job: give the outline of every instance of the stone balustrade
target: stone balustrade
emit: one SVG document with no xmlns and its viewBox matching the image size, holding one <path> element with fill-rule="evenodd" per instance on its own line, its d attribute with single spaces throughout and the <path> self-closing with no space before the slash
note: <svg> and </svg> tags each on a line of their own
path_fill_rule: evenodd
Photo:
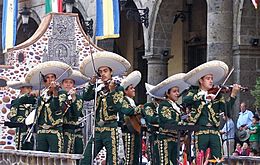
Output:
<svg viewBox="0 0 260 165">
<path fill-rule="evenodd" d="M 82 155 L 76 154 L 55 153 L 36 151 L 14 150 L 12 150 L 0 149 L 0 165 L 9 165 L 13 164 L 22 165 L 76 165 L 77 160 L 80 160 L 82 157 Z"/>
<path fill-rule="evenodd" d="M 229 157 L 230 165 L 259 165 L 260 163 L 260 156 L 231 156 Z M 225 160 L 225 164 L 228 164 L 228 160 L 226 156 Z"/>
</svg>

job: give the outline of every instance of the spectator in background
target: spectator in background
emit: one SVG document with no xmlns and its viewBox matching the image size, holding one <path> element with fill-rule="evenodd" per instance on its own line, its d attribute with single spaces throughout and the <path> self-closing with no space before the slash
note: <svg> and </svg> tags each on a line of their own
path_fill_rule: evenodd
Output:
<svg viewBox="0 0 260 165">
<path fill-rule="evenodd" d="M 224 155 L 227 156 L 228 154 L 230 155 L 234 152 L 235 138 L 234 140 L 235 136 L 235 126 L 233 121 L 230 117 L 229 113 L 223 115 L 223 120 L 224 118 L 225 123 L 224 127 L 220 130 L 220 132 L 222 135 L 222 140 L 224 141 L 223 144 Z"/>
<path fill-rule="evenodd" d="M 250 152 L 249 156 L 257 156 L 257 151 L 254 149 L 253 148 Z"/>
<path fill-rule="evenodd" d="M 259 151 L 260 132 L 259 117 L 258 115 L 254 115 L 253 117 L 253 121 L 251 126 L 249 127 L 250 139 L 249 137 L 250 148 L 256 150 L 258 153 Z"/>
<path fill-rule="evenodd" d="M 246 103 L 244 102 L 243 101 L 240 105 L 240 111 L 239 116 L 237 122 L 237 127 L 239 130 L 240 131 L 244 130 L 242 129 L 247 129 L 251 126 L 253 117 L 254 116 L 252 112 L 251 111 L 246 109 L 247 107 L 246 108 Z"/>
<path fill-rule="evenodd" d="M 250 152 L 250 147 L 249 147 L 247 142 L 244 142 L 242 147 L 242 151 L 241 156 L 249 156 Z"/>
<path fill-rule="evenodd" d="M 236 145 L 235 153 L 234 151 L 233 156 L 238 156 L 242 154 L 242 150 L 241 145 L 242 144 L 238 143 Z"/>
</svg>

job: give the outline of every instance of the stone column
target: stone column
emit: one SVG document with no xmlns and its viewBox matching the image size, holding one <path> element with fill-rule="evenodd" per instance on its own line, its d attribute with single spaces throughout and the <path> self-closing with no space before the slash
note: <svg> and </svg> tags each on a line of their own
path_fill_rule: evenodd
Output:
<svg viewBox="0 0 260 165">
<path fill-rule="evenodd" d="M 207 22 L 207 60 L 213 60 L 215 59 L 223 61 L 230 67 L 232 66 L 232 51 L 233 29 L 233 1 L 231 0 L 207 0 L 208 9 Z"/>
<path fill-rule="evenodd" d="M 168 61 L 170 57 L 161 55 L 162 56 L 156 55 L 147 55 L 142 57 L 147 60 L 148 67 L 148 71 L 147 76 L 148 74 L 147 80 L 149 84 L 156 85 L 162 81 L 166 78 L 167 78 L 168 74 Z"/>
</svg>

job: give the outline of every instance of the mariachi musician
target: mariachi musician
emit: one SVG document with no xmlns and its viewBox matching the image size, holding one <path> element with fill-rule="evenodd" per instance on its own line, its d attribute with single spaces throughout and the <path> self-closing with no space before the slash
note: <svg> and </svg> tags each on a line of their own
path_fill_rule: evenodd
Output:
<svg viewBox="0 0 260 165">
<path fill-rule="evenodd" d="M 221 139 L 219 131 L 220 121 L 220 114 L 224 112 L 228 112 L 231 108 L 236 98 L 237 93 L 239 90 L 240 86 L 236 84 L 233 85 L 229 99 L 225 100 L 224 96 L 220 93 L 218 94 L 210 92 L 214 84 L 218 83 L 225 78 L 228 74 L 228 66 L 222 61 L 215 60 L 203 64 L 195 68 L 187 73 L 184 79 L 189 84 L 198 87 L 190 89 L 187 95 L 183 99 L 183 103 L 188 106 L 191 106 L 191 111 L 189 121 L 194 124 L 199 126 L 199 130 L 195 132 L 195 142 L 197 158 L 197 164 L 199 164 L 201 158 L 197 157 L 199 152 L 205 153 L 208 148 L 210 148 L 212 157 L 217 160 L 222 158 Z M 200 155 L 204 154 L 199 154 Z"/>
<path fill-rule="evenodd" d="M 31 138 L 25 141 L 29 128 L 29 127 L 25 125 L 25 121 L 28 116 L 32 111 L 34 109 L 34 105 L 36 101 L 35 95 L 31 95 L 33 85 L 22 80 L 23 81 L 8 81 L 7 84 L 10 87 L 14 89 L 18 89 L 21 91 L 16 99 L 12 100 L 11 105 L 10 112 L 8 115 L 8 117 L 12 123 L 20 123 L 21 125 L 18 130 L 17 128 L 16 135 L 16 143 L 17 149 L 26 150 L 33 150 L 34 148 L 34 140 L 35 139 Z"/>
<path fill-rule="evenodd" d="M 42 73 L 44 88 L 41 92 L 37 102 L 36 117 L 37 130 L 36 141 L 37 142 L 36 149 L 37 151 L 54 152 L 62 152 L 63 136 L 62 128 L 63 120 L 63 114 L 62 107 L 65 107 L 63 100 L 67 99 L 65 94 L 58 94 L 59 88 L 59 84 L 57 84 L 57 81 L 69 76 L 73 72 L 70 66 L 64 63 L 56 61 L 49 61 L 39 64 L 29 71 L 25 78 L 26 82 L 32 82 L 36 84 L 40 84 L 42 83 L 39 79 L 39 75 L 41 75 Z"/>
<path fill-rule="evenodd" d="M 150 161 L 152 165 L 160 165 L 159 153 L 158 144 L 158 140 L 159 122 L 159 117 L 158 110 L 159 104 L 164 98 L 151 94 L 150 90 L 152 90 L 155 86 L 145 83 L 146 93 L 148 95 L 151 97 L 152 101 L 144 104 L 144 109 L 143 107 L 142 113 L 146 122 L 149 134 L 149 144 L 150 144 L 148 153 L 150 153 L 149 155 Z"/>
<path fill-rule="evenodd" d="M 178 147 L 177 142 L 178 138 L 176 130 L 170 130 L 165 126 L 169 125 L 176 126 L 180 124 L 181 122 L 181 117 L 183 114 L 182 108 L 177 102 L 179 98 L 179 94 L 185 89 L 189 86 L 183 81 L 184 73 L 179 73 L 169 77 L 157 85 L 151 90 L 150 91 L 151 94 L 161 97 L 165 97 L 165 100 L 161 101 L 159 104 L 158 112 L 159 114 L 159 133 L 160 131 L 159 138 L 158 136 L 159 142 L 160 164 L 165 165 L 171 165 L 169 164 L 177 165 L 177 161 L 179 158 L 179 152 L 177 149 Z"/>
<path fill-rule="evenodd" d="M 66 106 L 63 110 L 63 127 L 64 145 L 63 143 L 64 149 L 64 153 L 78 154 L 82 154 L 83 152 L 83 134 L 82 129 L 79 124 L 78 122 L 79 118 L 83 116 L 82 111 L 83 105 L 83 101 L 81 97 L 75 93 L 77 92 L 75 86 L 78 86 L 83 84 L 87 82 L 88 78 L 83 75 L 78 71 L 77 70 L 73 70 L 72 74 L 68 77 L 64 78 L 61 83 L 62 89 L 59 93 L 65 93 L 67 96 L 67 100 L 63 101 L 66 102 Z"/>
<path fill-rule="evenodd" d="M 88 143 L 85 151 L 84 152 L 84 157 L 81 161 L 81 165 L 89 165 L 103 147 L 105 146 L 107 154 L 106 160 L 106 164 L 113 165 L 118 164 L 118 155 L 117 151 L 118 147 L 118 133 L 117 129 L 118 125 L 117 120 L 117 116 L 120 109 L 123 96 L 123 91 L 121 86 L 112 79 L 112 74 L 116 76 L 124 74 L 130 67 L 130 63 L 122 57 L 114 53 L 110 52 L 103 51 L 101 52 L 97 52 L 92 55 L 85 57 L 80 66 L 81 73 L 88 77 L 93 77 L 83 92 L 83 100 L 89 101 L 95 99 L 96 108 L 94 111 L 95 113 L 95 123 L 94 130 L 95 132 Z M 96 81 L 95 70 L 94 65 L 97 69 L 98 75 L 101 79 L 101 83 L 95 88 Z M 95 145 L 94 148 L 94 155 L 92 155 L 92 148 L 93 140 Z M 95 90 L 97 92 L 96 99 L 95 96 Z"/>
<path fill-rule="evenodd" d="M 135 164 L 139 164 L 139 157 L 141 150 L 141 143 L 140 130 L 135 130 L 135 128 L 139 129 L 140 123 L 139 123 L 136 115 L 141 115 L 142 105 L 136 106 L 135 102 L 133 99 L 135 96 L 135 88 L 139 83 L 141 80 L 141 73 L 138 71 L 132 71 L 127 77 L 122 80 L 121 85 L 124 89 L 124 95 L 123 99 L 122 106 L 119 113 L 119 119 L 123 124 L 122 128 L 125 154 L 125 164 L 128 165 Z M 130 120 L 134 120 L 138 122 L 135 122 Z"/>
</svg>

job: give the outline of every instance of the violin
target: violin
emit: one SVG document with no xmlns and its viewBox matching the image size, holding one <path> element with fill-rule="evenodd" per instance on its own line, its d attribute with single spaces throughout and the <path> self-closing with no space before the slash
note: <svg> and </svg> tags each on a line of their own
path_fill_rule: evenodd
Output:
<svg viewBox="0 0 260 165">
<path fill-rule="evenodd" d="M 220 86 L 214 86 L 210 89 L 208 90 L 208 94 L 215 94 L 220 90 L 221 93 L 230 93 L 232 91 L 233 85 L 222 85 Z M 239 87 L 241 92 L 246 92 L 248 91 L 248 87 L 243 87 L 241 86 Z"/>
</svg>

